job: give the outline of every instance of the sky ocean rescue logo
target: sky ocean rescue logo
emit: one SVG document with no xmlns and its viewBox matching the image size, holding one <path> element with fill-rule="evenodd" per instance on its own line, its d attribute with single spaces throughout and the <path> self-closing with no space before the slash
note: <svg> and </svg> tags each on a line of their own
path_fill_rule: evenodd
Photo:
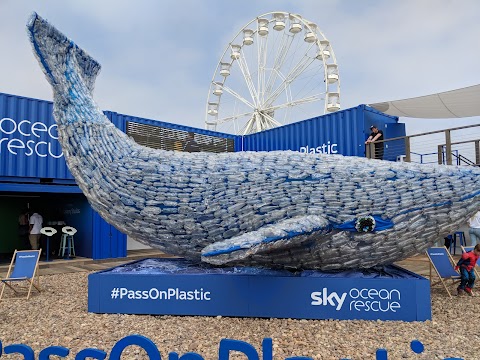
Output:
<svg viewBox="0 0 480 360">
<path fill-rule="evenodd" d="M 400 301 L 401 297 L 400 291 L 396 289 L 389 290 L 385 289 L 365 288 L 361 289 L 353 288 L 350 291 L 339 294 L 336 292 L 329 292 L 327 288 L 323 288 L 322 291 L 311 292 L 311 305 L 316 306 L 333 306 L 339 312 L 345 305 L 348 306 L 348 311 L 369 312 L 397 312 L 401 307 Z"/>
<path fill-rule="evenodd" d="M 33 122 L 29 120 L 23 120 L 17 123 L 13 118 L 3 117 L 0 121 L 0 152 L 7 152 L 13 155 L 23 154 L 26 156 L 51 157 L 57 159 L 63 157 L 63 153 L 58 143 L 58 137 L 57 124 L 53 124 L 49 126 L 41 122 Z M 55 149 L 60 150 L 59 154 L 54 152 Z"/>
</svg>

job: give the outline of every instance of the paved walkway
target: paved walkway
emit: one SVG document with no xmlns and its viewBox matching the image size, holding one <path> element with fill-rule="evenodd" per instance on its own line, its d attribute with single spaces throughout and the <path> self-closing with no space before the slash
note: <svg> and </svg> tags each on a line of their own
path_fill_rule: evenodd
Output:
<svg viewBox="0 0 480 360">
<path fill-rule="evenodd" d="M 118 266 L 126 263 L 145 258 L 166 257 L 171 257 L 158 250 L 154 249 L 146 249 L 144 250 L 129 250 L 126 258 L 122 258 L 95 260 L 88 258 L 77 257 L 72 259 L 55 259 L 48 262 L 44 261 L 40 261 L 39 266 L 39 275 L 48 275 L 66 273 L 87 271 L 98 271 Z M 0 265 L 0 277 L 5 277 L 8 270 L 9 263 Z"/>
<path fill-rule="evenodd" d="M 429 261 L 426 255 L 419 255 L 397 262 L 394 264 L 413 272 L 417 274 L 428 278 L 429 276 L 430 268 Z"/>
<path fill-rule="evenodd" d="M 70 260 L 61 259 L 57 259 L 48 262 L 44 261 L 40 261 L 39 270 L 39 275 L 46 275 L 66 273 L 77 272 L 81 272 L 98 271 L 111 268 L 140 259 L 162 257 L 172 257 L 156 249 L 146 249 L 144 250 L 129 250 L 126 258 L 105 259 L 101 260 L 94 260 L 87 258 L 78 257 Z M 429 262 L 426 255 L 418 255 L 413 257 L 400 261 L 395 264 L 422 276 L 429 278 Z M 8 270 L 9 264 L 2 264 L 0 267 L 0 277 L 5 277 Z M 458 250 L 457 255 L 453 255 L 455 259 L 459 259 Z"/>
</svg>

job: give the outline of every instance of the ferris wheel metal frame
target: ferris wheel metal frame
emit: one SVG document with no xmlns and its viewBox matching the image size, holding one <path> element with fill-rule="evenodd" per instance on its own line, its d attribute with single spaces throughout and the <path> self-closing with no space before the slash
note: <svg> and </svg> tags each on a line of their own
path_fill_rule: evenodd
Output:
<svg viewBox="0 0 480 360">
<path fill-rule="evenodd" d="M 206 129 L 217 131 L 219 126 L 229 122 L 236 123 L 238 119 L 243 119 L 244 124 L 238 124 L 233 133 L 244 135 L 269 129 L 303 119 L 286 119 L 288 111 L 284 111 L 284 120 L 275 119 L 275 111 L 292 108 L 319 101 L 324 101 L 323 114 L 340 110 L 340 80 L 336 58 L 330 42 L 316 24 L 297 14 L 277 11 L 263 14 L 253 19 L 241 28 L 229 43 L 220 58 L 211 81 L 207 98 L 205 124 Z M 322 88 L 323 92 L 315 93 L 297 99 L 292 92 L 292 84 L 315 62 L 315 66 L 323 67 L 323 83 L 314 89 Z M 298 62 L 289 68 L 287 73 L 282 72 L 282 67 L 286 64 L 289 54 L 293 56 L 291 49 L 292 42 L 303 30 L 304 34 L 305 52 Z M 248 107 L 248 111 L 229 114 L 222 113 L 222 100 L 227 94 L 241 106 Z M 273 59 L 268 58 L 268 37 L 270 31 L 283 32 Z M 232 88 L 227 81 L 233 71 L 239 71 L 246 87 L 245 94 L 240 94 L 238 89 Z M 253 71 L 245 54 L 244 47 L 249 47 L 257 42 L 257 62 Z M 273 67 L 267 68 L 267 60 L 273 61 Z M 276 102 L 283 96 L 283 102 Z M 257 78 L 255 84 L 253 73 Z M 256 29 L 251 25 L 256 23 Z"/>
</svg>

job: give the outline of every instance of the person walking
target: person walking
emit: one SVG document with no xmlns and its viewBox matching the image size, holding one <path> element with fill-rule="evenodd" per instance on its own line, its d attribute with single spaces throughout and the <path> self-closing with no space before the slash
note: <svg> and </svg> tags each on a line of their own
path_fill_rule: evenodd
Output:
<svg viewBox="0 0 480 360">
<path fill-rule="evenodd" d="M 479 211 L 468 220 L 470 240 L 471 242 L 471 246 L 475 246 L 475 245 L 480 243 L 480 211 Z"/>
</svg>

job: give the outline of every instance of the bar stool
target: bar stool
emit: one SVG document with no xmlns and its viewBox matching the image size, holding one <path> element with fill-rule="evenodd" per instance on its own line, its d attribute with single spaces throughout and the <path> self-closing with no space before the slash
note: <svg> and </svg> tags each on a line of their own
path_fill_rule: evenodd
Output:
<svg viewBox="0 0 480 360">
<path fill-rule="evenodd" d="M 64 226 L 62 229 L 62 233 L 60 247 L 58 254 L 58 256 L 64 257 L 65 255 L 65 251 L 67 251 L 68 257 L 75 256 L 74 241 L 74 236 L 77 231 L 76 229 L 70 226 Z"/>
<path fill-rule="evenodd" d="M 50 227 L 43 227 L 39 232 L 47 237 L 46 260 L 44 261 L 50 261 L 49 258 L 50 253 L 49 244 L 51 236 L 55 235 L 57 232 L 58 231 L 54 228 Z"/>
<path fill-rule="evenodd" d="M 456 240 L 458 238 L 460 246 L 467 246 L 466 242 L 466 238 L 464 232 L 462 231 L 458 231 L 454 233 L 454 239 Z"/>
<path fill-rule="evenodd" d="M 457 231 L 451 237 L 452 239 L 450 247 L 450 254 L 452 251 L 452 245 L 453 247 L 453 252 L 454 256 L 456 254 L 456 250 L 457 240 L 458 239 L 460 247 L 461 246 L 466 246 L 466 240 L 465 235 L 463 231 Z"/>
</svg>

